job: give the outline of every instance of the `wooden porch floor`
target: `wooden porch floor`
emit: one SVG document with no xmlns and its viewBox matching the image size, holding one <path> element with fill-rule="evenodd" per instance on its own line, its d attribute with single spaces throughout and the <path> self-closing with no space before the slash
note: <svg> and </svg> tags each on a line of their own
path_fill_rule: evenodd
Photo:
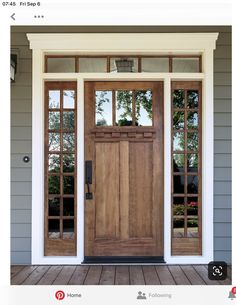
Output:
<svg viewBox="0 0 236 305">
<path fill-rule="evenodd" d="M 70 266 L 58 265 L 48 266 L 50 265 L 30 266 L 15 265 L 11 267 L 11 284 L 14 285 L 231 285 L 231 267 L 228 267 L 228 278 L 223 281 L 213 281 L 209 280 L 208 276 L 207 265 L 151 265 L 121 265 L 117 266 L 103 265 L 84 265 Z"/>
</svg>

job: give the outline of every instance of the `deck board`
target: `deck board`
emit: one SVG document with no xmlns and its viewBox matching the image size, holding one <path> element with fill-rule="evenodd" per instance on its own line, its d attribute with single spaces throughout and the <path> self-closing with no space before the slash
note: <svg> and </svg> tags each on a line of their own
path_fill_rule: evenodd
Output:
<svg viewBox="0 0 236 305">
<path fill-rule="evenodd" d="M 64 266 L 51 266 L 43 276 L 37 284 L 38 285 L 52 285 L 53 281 L 54 282 L 58 275 L 61 271 L 63 267 Z"/>
<path fill-rule="evenodd" d="M 133 285 L 145 285 L 145 283 L 142 267 L 140 266 L 132 266 L 128 267 L 130 268 L 130 284 Z"/>
<path fill-rule="evenodd" d="M 114 285 L 115 279 L 115 270 L 114 266 L 103 266 L 100 280 L 99 284 L 102 285 Z"/>
<path fill-rule="evenodd" d="M 11 284 L 14 285 L 231 285 L 231 268 L 229 265 L 227 279 L 223 281 L 211 281 L 208 277 L 207 265 L 116 265 L 118 266 L 110 265 L 65 265 L 42 265 L 36 266 L 11 266 Z"/>
<path fill-rule="evenodd" d="M 77 266 L 75 271 L 72 276 L 68 284 L 71 285 L 83 285 L 84 283 L 84 281 L 88 272 L 89 268 L 89 266 L 84 266 L 78 265 L 80 266 Z"/>
<path fill-rule="evenodd" d="M 23 285 L 36 285 L 47 271 L 48 270 L 50 266 L 38 266 L 26 279 L 23 283 Z"/>
<path fill-rule="evenodd" d="M 161 283 L 161 285 L 176 285 L 175 281 L 174 280 L 172 275 L 167 267 L 168 266 L 157 266 L 155 267 L 159 278 Z"/>
<path fill-rule="evenodd" d="M 76 268 L 76 266 L 72 266 L 74 265 L 70 266 L 63 266 L 62 270 L 60 272 L 53 283 L 53 285 L 67 285 L 71 278 Z"/>
<path fill-rule="evenodd" d="M 190 281 L 188 279 L 180 267 L 181 266 L 172 265 L 168 266 L 168 267 L 177 285 L 191 285 Z"/>
<path fill-rule="evenodd" d="M 115 280 L 115 285 L 129 285 L 130 283 L 129 267 L 127 266 L 116 266 L 115 269 L 116 267 Z"/>
<path fill-rule="evenodd" d="M 195 269 L 191 266 L 187 265 L 183 265 L 182 267 L 181 265 L 181 268 L 184 273 L 192 285 L 206 285 L 206 284 L 203 279 L 202 279 L 198 273 L 196 273 Z"/>
<path fill-rule="evenodd" d="M 147 285 L 160 285 L 160 281 L 157 274 L 156 270 L 154 266 L 143 266 L 143 271 L 145 283 Z"/>
<path fill-rule="evenodd" d="M 89 270 L 86 276 L 84 283 L 84 285 L 98 285 L 100 280 L 102 270 L 102 266 L 90 266 Z"/>
</svg>

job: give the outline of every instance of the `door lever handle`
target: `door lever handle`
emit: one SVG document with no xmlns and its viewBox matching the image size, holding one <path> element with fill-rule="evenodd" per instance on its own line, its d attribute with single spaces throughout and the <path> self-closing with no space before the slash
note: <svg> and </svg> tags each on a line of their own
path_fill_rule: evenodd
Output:
<svg viewBox="0 0 236 305">
<path fill-rule="evenodd" d="M 87 186 L 87 188 L 86 199 L 89 200 L 93 199 L 93 195 L 90 191 L 90 184 L 92 184 L 92 162 L 91 160 L 87 160 L 86 162 L 85 160 L 85 182 Z"/>
</svg>

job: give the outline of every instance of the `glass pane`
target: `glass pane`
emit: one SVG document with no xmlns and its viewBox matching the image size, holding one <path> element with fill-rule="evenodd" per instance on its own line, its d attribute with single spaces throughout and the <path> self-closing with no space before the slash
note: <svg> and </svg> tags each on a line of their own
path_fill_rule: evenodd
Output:
<svg viewBox="0 0 236 305">
<path fill-rule="evenodd" d="M 184 197 L 173 197 L 173 215 L 178 216 L 184 215 L 185 209 L 184 201 Z"/>
<path fill-rule="evenodd" d="M 48 179 L 48 188 L 49 194 L 60 194 L 60 176 L 49 176 Z"/>
<path fill-rule="evenodd" d="M 60 172 L 60 155 L 54 154 L 50 154 L 48 157 L 48 171 L 51 173 L 56 173 Z"/>
<path fill-rule="evenodd" d="M 73 220 L 69 219 L 71 220 L 63 220 L 63 239 L 74 239 L 74 220 L 72 219 Z"/>
<path fill-rule="evenodd" d="M 53 129 L 57 130 L 55 129 L 60 129 L 60 112 L 59 112 L 55 111 L 57 112 L 49 112 L 48 125 L 49 123 L 49 129 L 53 130 Z"/>
<path fill-rule="evenodd" d="M 63 136 L 63 151 L 74 151 L 75 147 L 75 137 L 74 133 L 64 133 Z"/>
<path fill-rule="evenodd" d="M 122 60 L 123 59 L 132 60 L 132 65 L 130 73 L 131 72 L 138 72 L 138 59 L 136 58 L 111 58 L 110 61 L 110 72 L 118 72 L 117 70 L 117 66 L 116 61 Z M 124 72 L 129 72 L 127 71 L 123 71 Z M 121 71 L 119 71 L 119 72 L 123 72 Z"/>
<path fill-rule="evenodd" d="M 184 132 L 176 132 L 174 133 L 173 142 L 173 150 L 176 151 L 180 151 L 184 150 Z"/>
<path fill-rule="evenodd" d="M 198 170 L 198 154 L 188 154 L 187 157 L 187 171 L 190 172 L 197 172 Z"/>
<path fill-rule="evenodd" d="M 111 126 L 112 124 L 112 91 L 96 91 L 96 119 L 95 117 L 96 122 L 96 126 Z"/>
<path fill-rule="evenodd" d="M 63 198 L 63 216 L 74 216 L 74 198 Z"/>
<path fill-rule="evenodd" d="M 74 111 L 65 111 L 67 112 L 63 112 L 63 129 L 68 130 L 73 130 L 75 126 L 75 115 Z"/>
<path fill-rule="evenodd" d="M 188 176 L 187 179 L 187 190 L 188 194 L 197 194 L 198 192 L 198 176 Z"/>
<path fill-rule="evenodd" d="M 187 125 L 188 129 L 197 129 L 198 127 L 198 112 L 188 112 L 187 119 Z"/>
<path fill-rule="evenodd" d="M 184 129 L 184 112 L 180 111 L 182 112 L 174 112 L 173 115 L 173 128 L 176 129 Z"/>
<path fill-rule="evenodd" d="M 197 108 L 198 106 L 198 91 L 192 90 L 188 90 L 187 93 L 187 108 Z"/>
<path fill-rule="evenodd" d="M 63 156 L 63 172 L 74 172 L 75 160 L 75 155 L 73 154 L 69 155 L 71 154 L 67 154 Z"/>
<path fill-rule="evenodd" d="M 47 72 L 51 73 L 55 73 L 59 72 L 63 73 L 70 72 L 75 72 L 75 58 L 48 58 L 47 61 Z"/>
<path fill-rule="evenodd" d="M 185 155 L 183 154 L 174 154 L 173 157 L 173 171 L 176 172 L 184 172 L 185 160 Z"/>
<path fill-rule="evenodd" d="M 190 151 L 197 151 L 198 149 L 198 133 L 188 133 L 187 138 L 187 149 Z"/>
<path fill-rule="evenodd" d="M 198 218 L 191 218 L 187 220 L 187 237 L 198 237 Z"/>
<path fill-rule="evenodd" d="M 58 219 L 49 219 L 48 222 L 48 235 L 49 239 L 56 239 L 60 238 L 60 220 Z"/>
<path fill-rule="evenodd" d="M 63 193 L 66 194 L 74 194 L 74 176 L 64 176 L 63 179 Z"/>
<path fill-rule="evenodd" d="M 169 58 L 142 58 L 142 72 L 169 72 Z"/>
<path fill-rule="evenodd" d="M 184 90 L 174 90 L 173 95 L 173 108 L 184 108 L 185 106 L 184 94 Z"/>
<path fill-rule="evenodd" d="M 79 71 L 80 73 L 87 72 L 107 72 L 107 59 L 105 58 L 79 58 Z"/>
<path fill-rule="evenodd" d="M 60 216 L 60 198 L 52 198 L 54 199 L 49 199 L 48 202 L 48 215 L 51 216 Z"/>
<path fill-rule="evenodd" d="M 174 192 L 176 194 L 184 194 L 184 182 L 185 176 L 183 175 L 175 175 L 173 176 Z"/>
<path fill-rule="evenodd" d="M 150 90 L 142 90 L 138 91 L 135 91 L 136 114 L 136 125 L 139 126 L 152 126 L 152 91 Z"/>
<path fill-rule="evenodd" d="M 49 90 L 49 108 L 52 109 L 56 108 L 60 108 L 60 90 Z"/>
<path fill-rule="evenodd" d="M 173 218 L 173 233 L 174 237 L 184 237 L 184 218 Z"/>
<path fill-rule="evenodd" d="M 172 66 L 173 72 L 199 72 L 199 58 L 173 58 Z"/>
<path fill-rule="evenodd" d="M 115 92 L 116 104 L 116 125 L 121 126 L 131 126 L 132 124 L 132 91 L 124 90 L 119 90 Z"/>
<path fill-rule="evenodd" d="M 194 216 L 198 216 L 198 197 L 188 197 L 187 200 L 187 215 Z"/>
<path fill-rule="evenodd" d="M 63 108 L 66 109 L 71 109 L 75 108 L 75 91 L 73 90 L 63 90 Z"/>
<path fill-rule="evenodd" d="M 49 151 L 60 151 L 60 134 L 58 133 L 49 133 Z"/>
</svg>

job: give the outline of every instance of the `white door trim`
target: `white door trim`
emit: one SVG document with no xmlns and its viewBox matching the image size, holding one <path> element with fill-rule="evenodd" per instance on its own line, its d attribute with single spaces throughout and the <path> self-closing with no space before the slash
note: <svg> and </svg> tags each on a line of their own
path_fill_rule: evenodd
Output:
<svg viewBox="0 0 236 305">
<path fill-rule="evenodd" d="M 134 80 L 164 81 L 164 87 L 164 196 L 164 258 L 167 263 L 197 264 L 202 263 L 206 264 L 213 259 L 213 126 L 213 52 L 217 37 L 216 33 L 192 34 L 144 34 L 134 35 L 120 34 L 117 38 L 120 44 L 116 41 L 114 47 L 113 40 L 109 40 L 109 34 L 52 34 L 28 34 L 27 36 L 33 49 L 33 77 L 32 126 L 32 264 L 79 264 L 84 260 L 84 178 L 83 172 L 84 162 L 84 81 L 105 80 Z M 44 130 L 44 80 L 76 80 L 78 85 L 78 156 L 78 180 L 77 184 L 78 194 L 77 200 L 78 214 L 77 256 L 71 257 L 45 257 L 43 252 L 44 246 Z M 203 106 L 202 113 L 202 144 L 203 148 L 202 155 L 202 227 L 203 233 L 202 246 L 203 252 L 201 256 L 171 256 L 171 209 L 171 107 L 170 88 L 172 80 L 202 80 L 203 84 L 202 93 Z M 112 51 L 118 53 L 127 53 L 129 45 L 129 52 L 148 53 L 172 52 L 177 50 L 181 53 L 195 52 L 203 56 L 203 73 L 122 73 L 118 74 L 102 73 L 44 73 L 44 55 L 50 53 L 84 51 L 91 53 L 108 53 Z M 99 35 L 102 43 L 96 43 L 96 50 L 93 44 L 89 44 L 90 39 L 94 39 L 94 35 Z M 144 38 L 147 43 L 145 49 L 140 50 L 137 41 Z M 191 49 L 183 49 L 183 45 L 191 45 Z M 125 35 L 128 45 L 123 44 Z M 105 44 L 102 50 L 103 43 Z"/>
</svg>

